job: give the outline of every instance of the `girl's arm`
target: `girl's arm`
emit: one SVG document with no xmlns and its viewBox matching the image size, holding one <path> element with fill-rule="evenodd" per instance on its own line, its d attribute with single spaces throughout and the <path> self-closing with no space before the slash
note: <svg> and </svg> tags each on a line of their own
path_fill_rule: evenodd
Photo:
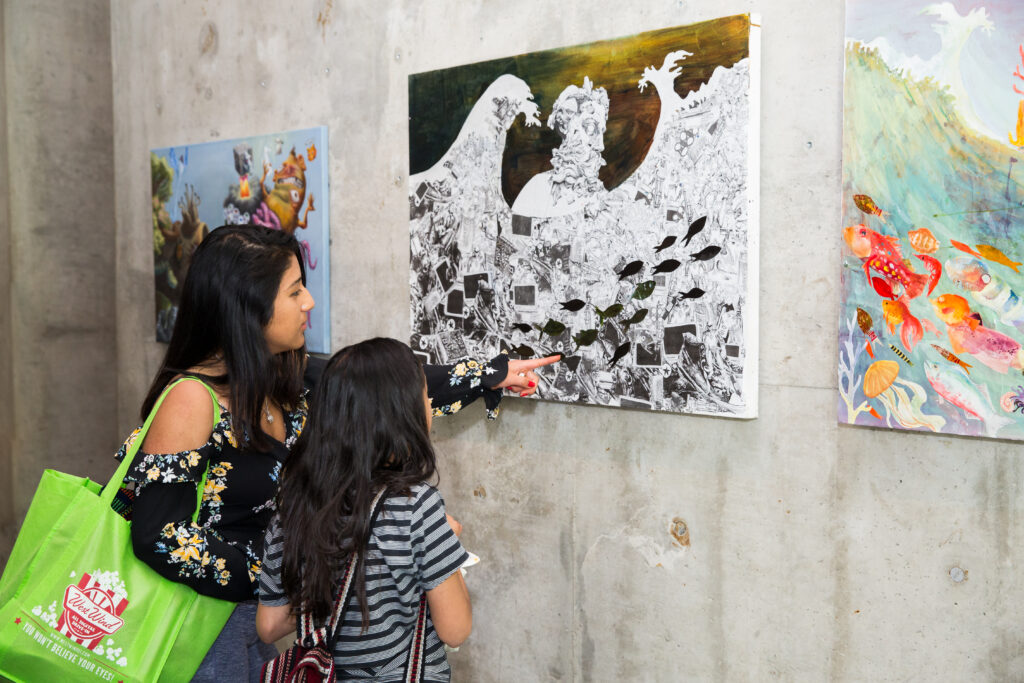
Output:
<svg viewBox="0 0 1024 683">
<path fill-rule="evenodd" d="M 462 526 L 445 513 L 443 501 L 437 490 L 429 486 L 424 486 L 416 494 L 410 528 L 411 549 L 420 577 L 420 586 L 426 595 L 432 621 L 439 638 L 451 647 L 458 647 L 470 634 L 472 627 L 472 613 L 469 595 L 460 569 L 468 556 L 458 539 Z"/>
<path fill-rule="evenodd" d="M 460 646 L 470 635 L 472 628 L 472 613 L 469 595 L 461 571 L 457 571 L 437 586 L 426 593 L 431 619 L 438 635 L 444 643 L 453 648 Z"/>
<path fill-rule="evenodd" d="M 263 565 L 259 580 L 259 601 L 256 619 L 257 632 L 261 640 L 268 643 L 273 643 L 296 629 L 296 617 L 292 612 L 292 607 L 284 591 L 282 583 L 283 541 L 279 517 L 275 515 L 268 526 L 264 539 L 264 550 Z"/>
<path fill-rule="evenodd" d="M 273 606 L 260 603 L 257 608 L 256 623 L 257 632 L 261 640 L 266 643 L 273 643 L 296 630 L 296 617 L 291 612 L 291 604 Z"/>
</svg>

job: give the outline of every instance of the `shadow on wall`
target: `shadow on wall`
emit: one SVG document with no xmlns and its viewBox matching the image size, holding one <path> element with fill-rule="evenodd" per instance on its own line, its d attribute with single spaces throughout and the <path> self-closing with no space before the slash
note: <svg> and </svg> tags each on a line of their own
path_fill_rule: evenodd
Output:
<svg viewBox="0 0 1024 683">
<path fill-rule="evenodd" d="M 13 520 L 8 520 L 0 524 L 0 573 L 1 575 L 10 555 L 16 536 L 18 524 Z"/>
</svg>

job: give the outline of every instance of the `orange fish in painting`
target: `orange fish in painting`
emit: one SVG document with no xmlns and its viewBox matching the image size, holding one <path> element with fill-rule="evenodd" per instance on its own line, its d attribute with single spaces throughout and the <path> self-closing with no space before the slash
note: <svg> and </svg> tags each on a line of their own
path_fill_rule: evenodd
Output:
<svg viewBox="0 0 1024 683">
<path fill-rule="evenodd" d="M 935 344 L 930 345 L 939 352 L 944 359 L 961 367 L 968 375 L 970 374 L 969 369 L 973 366 L 963 361 L 956 355 L 940 346 Z"/>
<path fill-rule="evenodd" d="M 914 250 L 923 254 L 930 254 L 935 252 L 941 244 L 928 228 L 921 227 L 908 233 L 909 241 Z"/>
<path fill-rule="evenodd" d="M 920 320 L 913 315 L 902 301 L 882 301 L 883 317 L 890 333 L 894 332 L 896 327 L 902 325 L 900 332 L 900 339 L 906 349 L 912 352 L 914 347 L 923 337 L 923 328 Z"/>
<path fill-rule="evenodd" d="M 981 257 L 981 254 L 975 251 L 968 245 L 954 240 L 950 240 L 951 245 L 957 249 L 977 257 Z"/>
<path fill-rule="evenodd" d="M 1019 272 L 1017 267 L 1023 263 L 1013 261 L 998 249 L 992 246 L 979 243 L 976 247 L 980 256 L 985 259 L 1011 268 L 1015 273 Z"/>
<path fill-rule="evenodd" d="M 983 326 L 977 313 L 972 312 L 966 299 L 957 295 L 945 294 L 931 300 L 937 316 L 947 325 L 947 333 L 954 353 L 969 353 L 981 363 L 998 372 L 1006 374 L 1011 367 L 1018 370 L 1024 369 L 1024 350 L 1019 342 L 1003 333 Z"/>
<path fill-rule="evenodd" d="M 948 325 L 956 325 L 969 319 L 971 312 L 970 307 L 966 299 L 958 295 L 948 294 L 944 294 L 931 301 L 939 318 Z M 979 322 L 975 319 L 975 323 Z"/>
<path fill-rule="evenodd" d="M 884 222 L 885 217 L 889 213 L 882 210 L 874 201 L 871 197 L 865 194 L 857 194 L 853 196 L 854 202 L 858 209 L 869 215 L 874 215 L 878 217 Z"/>
</svg>

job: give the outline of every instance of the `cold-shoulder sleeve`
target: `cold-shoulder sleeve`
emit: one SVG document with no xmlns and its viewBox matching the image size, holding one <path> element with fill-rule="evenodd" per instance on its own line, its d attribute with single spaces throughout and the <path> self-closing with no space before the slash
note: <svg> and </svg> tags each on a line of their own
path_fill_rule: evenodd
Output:
<svg viewBox="0 0 1024 683">
<path fill-rule="evenodd" d="M 489 361 L 463 360 L 451 365 L 424 365 L 424 371 L 426 376 L 428 393 L 435 416 L 440 416 L 454 414 L 481 396 L 484 400 L 488 419 L 496 419 L 502 395 L 501 390 L 493 388 L 507 377 L 508 369 L 508 355 L 500 354 Z"/>
<path fill-rule="evenodd" d="M 132 514 L 131 538 L 136 556 L 165 578 L 188 585 L 201 594 L 234 602 L 252 599 L 256 595 L 260 560 L 244 547 L 230 544 L 208 525 L 211 519 L 192 521 L 197 499 L 197 486 L 209 466 L 203 497 L 205 507 L 216 500 L 223 489 L 230 463 L 220 462 L 220 452 L 213 440 L 201 448 L 176 454 L 149 454 L 138 452 L 124 481 L 136 483 Z"/>
</svg>

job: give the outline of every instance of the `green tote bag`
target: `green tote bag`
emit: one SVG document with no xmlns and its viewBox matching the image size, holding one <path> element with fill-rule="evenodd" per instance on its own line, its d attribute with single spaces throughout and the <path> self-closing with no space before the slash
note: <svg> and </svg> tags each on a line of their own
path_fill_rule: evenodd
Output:
<svg viewBox="0 0 1024 683">
<path fill-rule="evenodd" d="M 47 469 L 42 476 L 0 582 L 0 678 L 29 683 L 41 681 L 182 682 L 190 680 L 236 605 L 230 602 L 200 595 L 188 586 L 163 578 L 133 554 L 129 522 L 110 507 L 114 497 L 167 391 L 161 396 L 106 488 L 86 479 Z M 197 489 L 197 508 L 191 521 L 197 520 L 206 474 Z M 214 402 L 215 424 L 220 420 L 216 395 L 207 387 Z"/>
</svg>

